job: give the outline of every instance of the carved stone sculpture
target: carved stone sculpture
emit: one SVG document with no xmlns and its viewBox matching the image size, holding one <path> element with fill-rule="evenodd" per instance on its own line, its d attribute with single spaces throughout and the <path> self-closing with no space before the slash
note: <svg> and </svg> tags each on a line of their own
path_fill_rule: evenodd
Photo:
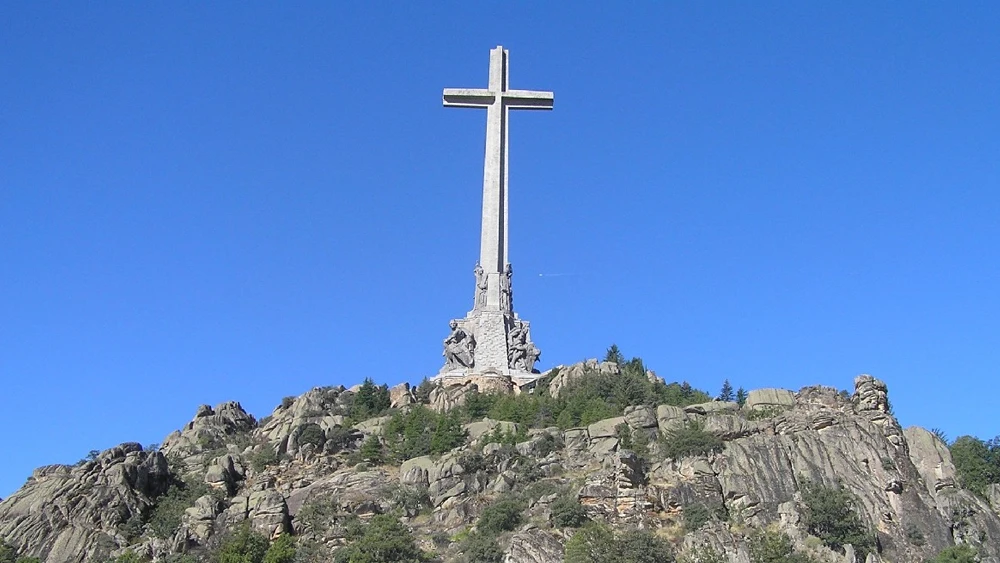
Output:
<svg viewBox="0 0 1000 563">
<path fill-rule="evenodd" d="M 485 306 L 487 300 L 488 278 L 485 274 L 481 266 L 477 263 L 474 271 L 476 283 L 476 293 L 474 301 L 474 309 L 479 309 Z"/>
<path fill-rule="evenodd" d="M 505 312 L 509 312 L 513 311 L 512 292 L 512 267 L 510 263 L 507 263 L 500 277 L 501 291 L 500 290 L 501 304 L 501 310 Z"/>
<path fill-rule="evenodd" d="M 445 370 L 449 370 L 466 368 L 470 368 L 474 366 L 474 360 L 475 340 L 473 336 L 465 331 L 455 320 L 450 321 L 451 332 L 444 342 Z"/>
<path fill-rule="evenodd" d="M 540 352 L 531 341 L 528 329 L 520 322 L 515 322 L 512 326 L 508 335 L 508 365 L 512 369 L 529 373 L 533 372 L 534 364 L 540 356 Z"/>
</svg>

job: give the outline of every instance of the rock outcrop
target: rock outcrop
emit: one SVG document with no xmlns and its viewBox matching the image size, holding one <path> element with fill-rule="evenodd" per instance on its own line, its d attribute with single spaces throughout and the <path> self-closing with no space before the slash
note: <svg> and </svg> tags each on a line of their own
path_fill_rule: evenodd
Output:
<svg viewBox="0 0 1000 563">
<path fill-rule="evenodd" d="M 102 452 L 93 459 L 73 466 L 55 465 L 37 469 L 22 488 L 0 503 L 0 536 L 23 551 L 51 562 L 79 562 L 108 555 L 108 546 L 128 543 L 125 530 L 130 522 L 138 522 L 154 503 L 155 498 L 165 492 L 172 480 L 165 457 L 161 452 L 146 452 L 138 443 L 126 443 Z"/>
<path fill-rule="evenodd" d="M 122 444 L 78 465 L 40 467 L 20 491 L 0 503 L 0 537 L 49 563 L 83 562 L 132 549 L 155 560 L 185 550 L 198 553 L 223 532 L 243 520 L 268 538 L 292 532 L 324 558 L 349 541 L 351 524 L 392 511 L 445 561 L 459 560 L 461 547 L 448 539 L 472 529 L 489 502 L 517 493 L 524 502 L 526 523 L 500 538 L 506 562 L 561 562 L 569 532 L 552 526 L 554 500 L 574 495 L 591 519 L 617 526 L 658 530 L 682 550 L 709 545 L 731 563 L 748 563 L 747 530 L 772 527 L 787 533 L 797 547 L 828 563 L 857 560 L 853 546 L 837 553 L 818 544 L 804 529 L 804 490 L 815 484 L 846 489 L 855 500 L 860 519 L 876 538 L 879 561 L 923 561 L 956 542 L 977 546 L 985 563 L 1000 563 L 1000 486 L 981 499 L 959 487 L 948 448 L 933 434 L 920 428 L 901 429 L 891 413 L 886 385 L 869 375 L 857 377 L 853 396 L 818 385 L 800 390 L 764 389 L 751 391 L 744 405 L 719 401 L 685 406 L 635 405 L 617 416 L 575 428 L 530 428 L 487 418 L 462 425 L 466 442 L 446 453 L 413 457 L 396 466 L 373 467 L 359 451 L 363 441 L 388 450 L 395 445 L 380 440 L 392 417 L 382 416 L 351 423 L 348 413 L 356 392 L 342 387 L 316 388 L 296 398 L 288 398 L 259 424 L 236 403 L 200 408 L 192 421 L 166 439 L 160 451 L 148 452 L 136 444 Z M 205 488 L 179 515 L 180 524 L 170 537 L 152 537 L 147 521 L 170 486 L 183 480 Z M 619 374 L 617 364 L 592 361 L 560 369 L 539 388 L 556 397 L 587 373 Z M 426 408 L 444 412 L 462 405 L 471 392 L 485 392 L 473 381 L 437 386 L 422 396 Z M 673 443 L 693 427 L 721 439 L 721 446 L 669 457 Z M 418 406 L 418 396 L 407 384 L 389 390 L 392 407 L 403 413 Z"/>
</svg>

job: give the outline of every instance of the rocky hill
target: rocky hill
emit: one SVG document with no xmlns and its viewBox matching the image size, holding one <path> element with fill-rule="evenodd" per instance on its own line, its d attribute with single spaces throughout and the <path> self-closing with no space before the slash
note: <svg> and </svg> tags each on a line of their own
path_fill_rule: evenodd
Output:
<svg viewBox="0 0 1000 563">
<path fill-rule="evenodd" d="M 856 377 L 853 394 L 826 387 L 753 390 L 742 403 L 713 400 L 685 385 L 666 385 L 653 374 L 613 363 L 590 361 L 554 371 L 517 396 L 472 382 L 450 385 L 325 387 L 283 400 L 271 415 L 257 421 L 235 402 L 199 407 L 193 419 L 154 450 L 127 442 L 76 465 L 39 467 L 21 489 L 0 503 L 0 558 L 78 563 L 96 561 L 502 561 L 517 562 L 600 561 L 779 562 L 924 562 L 948 549 L 985 562 L 1000 563 L 1000 517 L 987 498 L 960 487 L 947 445 L 923 428 L 902 429 L 891 414 L 885 384 L 867 375 Z M 237 560 L 219 554 L 233 549 L 260 552 Z"/>
</svg>

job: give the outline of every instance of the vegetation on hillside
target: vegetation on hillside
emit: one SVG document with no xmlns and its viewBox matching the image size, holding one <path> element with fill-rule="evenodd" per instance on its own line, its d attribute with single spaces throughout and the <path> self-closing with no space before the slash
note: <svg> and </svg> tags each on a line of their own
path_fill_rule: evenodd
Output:
<svg viewBox="0 0 1000 563">
<path fill-rule="evenodd" d="M 828 487 L 821 484 L 805 481 L 801 488 L 804 506 L 803 523 L 809 533 L 821 539 L 826 546 L 836 551 L 843 551 L 845 545 L 849 544 L 853 546 L 858 557 L 863 560 L 874 548 L 874 534 L 863 523 L 855 507 L 857 500 L 850 492 L 841 487 Z"/>
<path fill-rule="evenodd" d="M 927 563 L 978 563 L 980 560 L 978 553 L 974 548 L 968 545 L 959 545 L 946 548 L 939 553 L 933 559 L 929 559 Z"/>
<path fill-rule="evenodd" d="M 986 442 L 973 436 L 963 436 L 956 439 L 950 446 L 952 460 L 955 466 L 960 485 L 980 496 L 985 497 L 989 486 L 993 484 L 1000 484 L 1000 436 Z"/>
<path fill-rule="evenodd" d="M 387 384 L 378 385 L 370 378 L 366 378 L 356 393 L 351 397 L 347 414 L 351 421 L 357 422 L 384 414 L 391 407 L 391 400 Z"/>
<path fill-rule="evenodd" d="M 39 563 L 39 558 L 22 556 L 18 554 L 18 549 L 5 541 L 0 540 L 0 563 Z"/>
<path fill-rule="evenodd" d="M 686 382 L 665 384 L 648 378 L 646 366 L 640 358 L 625 359 L 614 344 L 606 354 L 606 360 L 617 362 L 621 373 L 613 375 L 592 369 L 571 381 L 553 398 L 547 385 L 558 372 L 549 375 L 537 385 L 535 393 L 515 395 L 473 394 L 467 396 L 464 409 L 466 420 L 477 420 L 487 416 L 493 419 L 513 422 L 529 427 L 541 428 L 555 426 L 563 429 L 588 425 L 598 421 L 622 415 L 626 407 L 638 405 L 667 405 L 682 406 L 711 401 L 711 395 L 694 388 Z"/>
<path fill-rule="evenodd" d="M 398 463 L 411 458 L 431 454 L 443 454 L 463 444 L 466 436 L 462 426 L 464 420 L 460 411 L 456 410 L 446 413 L 437 413 L 422 405 L 418 405 L 405 412 L 395 413 L 384 428 L 383 435 L 387 450 L 387 459 Z M 370 458 L 374 456 L 364 456 Z"/>
<path fill-rule="evenodd" d="M 748 546 L 751 563 L 817 563 L 815 559 L 804 553 L 794 549 L 791 539 L 785 533 L 772 529 L 766 529 L 757 532 L 751 536 Z"/>
<path fill-rule="evenodd" d="M 660 444 L 661 453 L 665 458 L 678 459 L 686 457 L 700 455 L 706 455 L 713 452 L 720 451 L 723 447 L 723 441 L 713 433 L 705 431 L 701 425 L 696 423 L 690 423 L 668 432 Z"/>
<path fill-rule="evenodd" d="M 382 514 L 373 517 L 367 525 L 360 529 L 360 535 L 350 538 L 349 544 L 335 553 L 334 563 L 421 563 L 429 560 L 429 556 L 418 548 L 411 531 L 401 523 L 395 514 Z"/>
<path fill-rule="evenodd" d="M 208 494 L 219 496 L 219 492 L 212 489 L 202 481 L 198 479 L 178 480 L 172 483 L 166 493 L 156 499 L 156 504 L 150 512 L 146 522 L 155 536 L 161 538 L 169 538 L 180 525 L 185 509 L 194 506 L 196 499 Z"/>
<path fill-rule="evenodd" d="M 629 530 L 617 533 L 604 524 L 592 524 L 580 530 L 566 543 L 565 558 L 566 563 L 672 563 L 676 560 L 673 549 L 667 540 L 659 537 L 647 530 Z"/>
</svg>

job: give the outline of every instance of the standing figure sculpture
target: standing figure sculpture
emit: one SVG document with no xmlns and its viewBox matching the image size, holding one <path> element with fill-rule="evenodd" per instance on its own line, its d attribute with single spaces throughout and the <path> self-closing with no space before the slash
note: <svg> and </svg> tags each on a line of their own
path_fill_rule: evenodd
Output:
<svg viewBox="0 0 1000 563">
<path fill-rule="evenodd" d="M 500 278 L 501 289 L 500 293 L 501 301 L 501 310 L 505 312 L 513 312 L 512 291 L 512 267 L 510 263 L 507 263 Z"/>
<path fill-rule="evenodd" d="M 481 266 L 477 263 L 474 270 L 476 285 L 476 293 L 474 301 L 474 309 L 479 309 L 485 306 L 487 299 L 488 279 Z"/>
<path fill-rule="evenodd" d="M 443 354 L 446 360 L 445 369 L 450 370 L 473 367 L 474 361 L 475 339 L 462 328 L 458 325 L 457 321 L 453 320 L 450 323 L 451 332 L 447 338 L 443 341 L 444 347 Z"/>
</svg>

